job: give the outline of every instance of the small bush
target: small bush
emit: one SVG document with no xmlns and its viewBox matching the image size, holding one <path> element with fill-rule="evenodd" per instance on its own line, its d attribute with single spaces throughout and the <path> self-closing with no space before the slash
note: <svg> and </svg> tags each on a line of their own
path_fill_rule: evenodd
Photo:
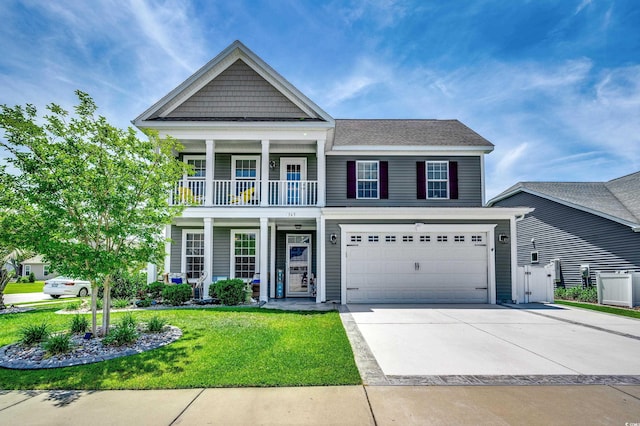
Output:
<svg viewBox="0 0 640 426">
<path fill-rule="evenodd" d="M 167 322 L 165 319 L 161 318 L 156 315 L 149 319 L 148 323 L 146 328 L 147 332 L 154 333 L 158 333 L 163 331 L 163 329 Z"/>
<path fill-rule="evenodd" d="M 125 272 L 123 273 L 119 273 L 112 277 L 110 295 L 112 299 L 131 299 L 137 296 L 139 292 L 144 292 L 146 289 L 146 273 L 139 273 L 141 272 L 133 273 Z M 98 290 L 98 297 L 103 298 L 103 289 L 101 286 Z"/>
<path fill-rule="evenodd" d="M 554 293 L 556 299 L 565 300 L 571 300 L 584 302 L 591 303 L 597 303 L 598 300 L 597 295 L 597 288 L 592 286 L 584 288 L 580 286 L 574 286 L 576 287 L 564 288 L 557 288 Z"/>
<path fill-rule="evenodd" d="M 188 301 L 192 298 L 192 290 L 191 285 L 187 284 L 177 284 L 175 285 L 169 285 L 165 287 L 162 293 L 163 303 L 167 303 L 176 306 L 180 305 Z"/>
<path fill-rule="evenodd" d="M 163 291 L 166 286 L 163 282 L 159 282 L 157 281 L 158 282 L 153 282 L 148 284 L 147 287 L 147 292 L 150 296 L 151 298 L 155 299 L 159 299 L 162 295 Z"/>
<path fill-rule="evenodd" d="M 30 283 L 34 283 L 35 281 L 35 276 L 34 272 L 32 272 L 29 274 L 28 281 Z"/>
<path fill-rule="evenodd" d="M 597 290 L 595 287 L 591 286 L 584 289 L 583 290 L 579 295 L 577 299 L 578 301 L 590 303 L 598 303 Z"/>
<path fill-rule="evenodd" d="M 147 297 L 147 298 L 142 299 L 135 302 L 135 305 L 139 307 L 149 307 L 152 305 L 153 301 L 151 298 Z"/>
<path fill-rule="evenodd" d="M 72 345 L 70 335 L 66 333 L 56 335 L 52 336 L 43 344 L 44 348 L 48 353 L 53 354 L 61 354 L 68 353 L 72 349 Z"/>
<path fill-rule="evenodd" d="M 247 291 L 245 282 L 241 279 L 235 278 L 237 279 L 222 280 L 217 282 L 210 287 L 209 291 L 210 297 L 217 297 L 223 305 L 237 305 L 243 303 L 246 299 Z"/>
<path fill-rule="evenodd" d="M 46 341 L 50 336 L 49 326 L 45 321 L 40 324 L 36 324 L 24 326 L 21 330 L 21 342 L 26 345 L 34 345 L 34 344 Z"/>
<path fill-rule="evenodd" d="M 72 318 L 71 326 L 70 327 L 71 333 L 84 333 L 88 330 L 89 326 L 89 322 L 88 317 L 77 314 Z"/>
<path fill-rule="evenodd" d="M 112 307 L 119 309 L 127 308 L 131 304 L 129 300 L 127 299 L 113 299 L 112 302 Z"/>
<path fill-rule="evenodd" d="M 74 301 L 66 304 L 64 309 L 68 311 L 76 311 L 80 309 L 81 305 L 81 301 Z"/>
<path fill-rule="evenodd" d="M 130 313 L 123 316 L 113 329 L 103 338 L 103 344 L 108 345 L 122 346 L 134 342 L 138 339 L 138 333 L 134 317 Z"/>
</svg>

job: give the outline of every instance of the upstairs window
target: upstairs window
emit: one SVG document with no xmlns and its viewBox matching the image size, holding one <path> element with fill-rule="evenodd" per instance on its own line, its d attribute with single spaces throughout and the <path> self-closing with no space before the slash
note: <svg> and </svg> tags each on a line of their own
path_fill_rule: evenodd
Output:
<svg viewBox="0 0 640 426">
<path fill-rule="evenodd" d="M 379 186 L 379 163 L 376 161 L 357 161 L 357 199 L 375 199 L 379 198 L 378 194 Z"/>
<path fill-rule="evenodd" d="M 364 160 L 362 161 L 347 161 L 347 198 L 354 199 L 388 199 L 388 162 L 384 161 Z"/>
<path fill-rule="evenodd" d="M 426 179 L 427 185 L 427 199 L 445 199 L 449 198 L 449 181 L 448 162 L 444 161 L 435 162 L 429 161 L 426 164 L 426 171 L 427 175 Z"/>
</svg>

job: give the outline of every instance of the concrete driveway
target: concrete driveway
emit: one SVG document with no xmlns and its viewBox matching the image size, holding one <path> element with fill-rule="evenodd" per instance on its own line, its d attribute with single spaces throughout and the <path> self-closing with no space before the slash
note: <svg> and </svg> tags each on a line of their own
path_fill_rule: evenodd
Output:
<svg viewBox="0 0 640 426">
<path fill-rule="evenodd" d="M 511 384 L 515 382 L 570 383 L 583 382 L 600 383 L 621 382 L 640 383 L 640 320 L 631 319 L 556 305 L 516 305 L 512 308 L 495 305 L 348 305 L 349 313 L 343 316 L 364 380 L 370 384 L 402 383 L 411 384 L 439 384 L 443 381 L 452 380 L 464 383 L 471 381 Z M 613 381 L 612 376 L 624 376 Z"/>
</svg>

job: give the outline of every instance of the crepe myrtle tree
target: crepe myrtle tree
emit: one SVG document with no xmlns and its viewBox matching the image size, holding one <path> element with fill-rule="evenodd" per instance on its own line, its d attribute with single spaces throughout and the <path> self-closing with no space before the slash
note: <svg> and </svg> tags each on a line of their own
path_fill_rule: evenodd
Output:
<svg viewBox="0 0 640 426">
<path fill-rule="evenodd" d="M 103 304 L 102 333 L 107 334 L 110 320 L 110 289 L 113 278 L 117 273 L 139 267 L 146 262 L 158 262 L 163 256 L 165 239 L 158 231 L 181 212 L 181 208 L 169 205 L 169 195 L 174 183 L 191 170 L 174 156 L 182 147 L 174 138 L 161 139 L 157 133 L 145 130 L 146 138 L 139 138 L 133 127 L 123 130 L 110 125 L 104 117 L 96 115 L 97 108 L 92 98 L 84 92 L 76 91 L 78 103 L 72 114 L 55 103 L 47 106 L 48 114 L 39 119 L 35 106 L 31 105 L 10 107 L 2 105 L 0 115 L 0 145 L 6 152 L 8 166 L 0 170 L 0 240 L 42 254 L 55 270 L 61 274 L 89 280 L 92 284 L 92 329 L 95 335 L 97 331 L 96 299 L 98 286 L 103 285 Z"/>
</svg>

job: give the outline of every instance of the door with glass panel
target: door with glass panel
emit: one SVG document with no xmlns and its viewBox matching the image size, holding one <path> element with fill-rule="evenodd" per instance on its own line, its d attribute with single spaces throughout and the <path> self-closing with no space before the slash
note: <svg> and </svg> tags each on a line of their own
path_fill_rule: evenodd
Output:
<svg viewBox="0 0 640 426">
<path fill-rule="evenodd" d="M 311 235 L 305 234 L 287 234 L 286 282 L 287 297 L 307 297 L 311 295 L 311 259 Z"/>
<path fill-rule="evenodd" d="M 306 195 L 307 191 L 306 184 L 307 175 L 306 158 L 281 158 L 281 174 L 280 178 L 282 187 L 279 198 L 285 202 L 280 204 L 292 205 L 306 205 Z"/>
</svg>

